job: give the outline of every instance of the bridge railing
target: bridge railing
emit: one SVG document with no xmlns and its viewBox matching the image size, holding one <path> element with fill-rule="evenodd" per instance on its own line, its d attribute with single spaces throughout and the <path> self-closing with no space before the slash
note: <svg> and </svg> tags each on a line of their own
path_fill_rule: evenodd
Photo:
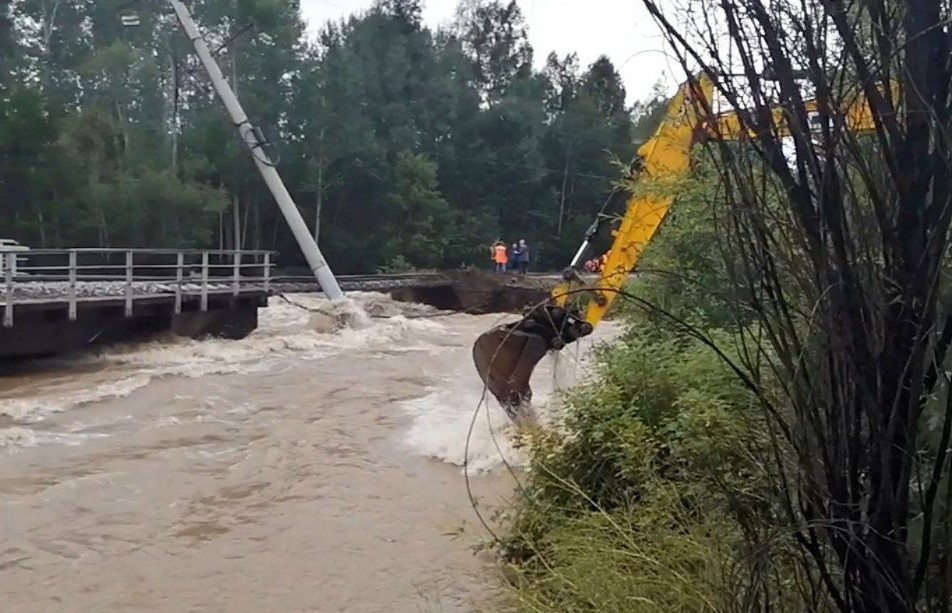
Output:
<svg viewBox="0 0 952 613">
<path fill-rule="evenodd" d="M 270 291 L 274 252 L 253 250 L 186 250 L 128 249 L 0 250 L 0 302 L 3 306 L 3 326 L 12 328 L 15 305 L 44 302 L 67 302 L 69 320 L 76 320 L 77 304 L 84 301 L 111 299 L 124 299 L 126 316 L 132 315 L 134 301 L 145 297 L 174 296 L 174 313 L 181 313 L 183 297 L 200 296 L 200 310 L 207 310 L 209 294 L 230 293 L 235 296 L 248 291 Z"/>
</svg>

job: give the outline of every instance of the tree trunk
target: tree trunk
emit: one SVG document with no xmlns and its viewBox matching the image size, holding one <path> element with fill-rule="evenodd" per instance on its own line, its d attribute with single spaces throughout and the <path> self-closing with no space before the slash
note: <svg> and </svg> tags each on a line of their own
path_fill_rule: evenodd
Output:
<svg viewBox="0 0 952 613">
<path fill-rule="evenodd" d="M 178 149 L 179 145 L 178 136 L 179 89 L 179 78 L 176 59 L 174 52 L 170 44 L 169 46 L 170 75 L 171 81 L 171 108 L 170 121 L 166 128 L 170 134 L 171 162 L 171 167 L 177 176 L 178 164 Z"/>
<path fill-rule="evenodd" d="M 236 193 L 233 197 L 233 239 L 232 243 L 233 249 L 237 250 L 241 248 L 241 226 L 240 199 Z"/>
<path fill-rule="evenodd" d="M 243 249 L 247 242 L 247 235 L 249 223 L 249 219 L 252 206 L 253 205 L 247 202 L 244 209 L 241 232 L 241 238 L 240 245 L 239 249 Z"/>
<path fill-rule="evenodd" d="M 40 245 L 42 249 L 47 247 L 45 224 L 44 216 L 41 210 L 37 215 L 38 224 L 40 239 Z"/>
<path fill-rule="evenodd" d="M 254 202 L 254 210 L 253 245 L 255 250 L 261 250 L 261 225 L 260 204 L 260 200 L 256 199 Z"/>
<path fill-rule="evenodd" d="M 55 30 L 55 23 L 59 5 L 62 3 L 58 0 L 53 2 L 52 9 L 47 10 L 47 5 L 44 3 L 42 16 L 43 20 L 42 27 L 43 49 L 42 47 L 43 63 L 43 71 L 41 75 L 41 86 L 43 91 L 48 94 L 50 90 L 52 69 L 51 50 L 51 40 Z"/>
<path fill-rule="evenodd" d="M 126 121 L 122 109 L 120 101 L 116 100 L 114 104 L 117 119 L 119 126 L 119 132 L 122 149 L 120 157 L 120 165 L 122 157 L 128 155 L 129 144 L 129 140 Z"/>
<path fill-rule="evenodd" d="M 100 243 L 103 248 L 109 248 L 109 237 L 104 209 L 100 204 L 99 208 L 100 226 Z"/>
<path fill-rule="evenodd" d="M 323 141 L 325 132 L 322 128 L 320 135 L 318 154 L 317 182 L 315 212 L 315 221 L 313 234 L 315 242 L 319 243 L 322 206 L 323 206 L 323 167 L 324 163 L 323 156 Z"/>
<path fill-rule="evenodd" d="M 557 235 L 560 236 L 562 229 L 566 198 L 566 190 L 568 177 L 568 173 L 570 154 L 566 152 L 561 190 L 560 205 L 557 228 Z"/>
</svg>

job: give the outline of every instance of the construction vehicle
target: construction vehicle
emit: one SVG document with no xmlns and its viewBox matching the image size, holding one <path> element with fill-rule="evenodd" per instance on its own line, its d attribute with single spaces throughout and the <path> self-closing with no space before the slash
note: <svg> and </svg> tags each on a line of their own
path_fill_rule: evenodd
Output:
<svg viewBox="0 0 952 613">
<path fill-rule="evenodd" d="M 512 419 L 516 421 L 533 398 L 529 380 L 538 362 L 550 351 L 557 351 L 590 334 L 604 318 L 637 265 L 645 248 L 657 232 L 675 199 L 675 195 L 654 191 L 649 195 L 631 195 L 595 283 L 585 284 L 579 273 L 580 265 L 599 227 L 599 219 L 587 230 L 584 242 L 563 274 L 563 280 L 553 288 L 549 301 L 540 308 L 531 309 L 518 321 L 496 327 L 479 337 L 473 346 L 473 358 L 482 381 Z M 714 86 L 713 76 L 702 74 L 683 83 L 670 102 L 664 119 L 652 137 L 639 147 L 634 165 L 636 181 L 665 182 L 683 178 L 690 170 L 692 148 L 705 139 L 738 140 L 747 135 L 737 112 L 712 113 Z M 856 132 L 871 131 L 876 126 L 865 98 L 857 95 L 853 103 L 846 105 L 843 117 L 847 129 Z M 780 135 L 789 134 L 781 107 L 773 110 L 774 127 Z M 819 116 L 816 101 L 806 101 L 805 107 L 812 126 Z M 571 299 L 583 295 L 589 298 L 583 312 Z"/>
</svg>

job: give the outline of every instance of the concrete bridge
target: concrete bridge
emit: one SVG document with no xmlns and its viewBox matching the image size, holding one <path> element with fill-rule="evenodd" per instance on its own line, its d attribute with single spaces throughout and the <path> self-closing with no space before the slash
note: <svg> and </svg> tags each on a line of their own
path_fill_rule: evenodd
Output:
<svg viewBox="0 0 952 613">
<path fill-rule="evenodd" d="M 0 308 L 3 314 L 0 329 L 0 359 L 65 353 L 164 332 L 195 338 L 207 336 L 241 339 L 258 327 L 258 309 L 267 306 L 269 295 L 321 291 L 313 278 L 275 274 L 274 253 L 265 251 L 179 251 L 171 250 L 71 249 L 0 253 Z M 397 300 L 427 303 L 438 308 L 476 313 L 516 311 L 526 304 L 541 301 L 557 275 L 534 275 L 530 278 L 502 277 L 476 271 L 448 271 L 427 273 L 342 276 L 337 278 L 343 290 L 385 292 Z"/>
</svg>

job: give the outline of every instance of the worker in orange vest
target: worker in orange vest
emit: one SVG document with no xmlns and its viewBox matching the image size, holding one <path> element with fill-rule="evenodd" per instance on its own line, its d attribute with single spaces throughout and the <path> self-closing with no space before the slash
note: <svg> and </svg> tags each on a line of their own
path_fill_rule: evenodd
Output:
<svg viewBox="0 0 952 613">
<path fill-rule="evenodd" d="M 607 252 L 596 258 L 585 262 L 585 268 L 588 272 L 595 273 L 599 273 L 603 272 L 607 264 L 609 252 Z"/>
<path fill-rule="evenodd" d="M 494 256 L 495 270 L 497 272 L 505 272 L 508 261 L 507 249 L 505 245 L 502 241 L 497 241 L 494 247 Z"/>
</svg>

